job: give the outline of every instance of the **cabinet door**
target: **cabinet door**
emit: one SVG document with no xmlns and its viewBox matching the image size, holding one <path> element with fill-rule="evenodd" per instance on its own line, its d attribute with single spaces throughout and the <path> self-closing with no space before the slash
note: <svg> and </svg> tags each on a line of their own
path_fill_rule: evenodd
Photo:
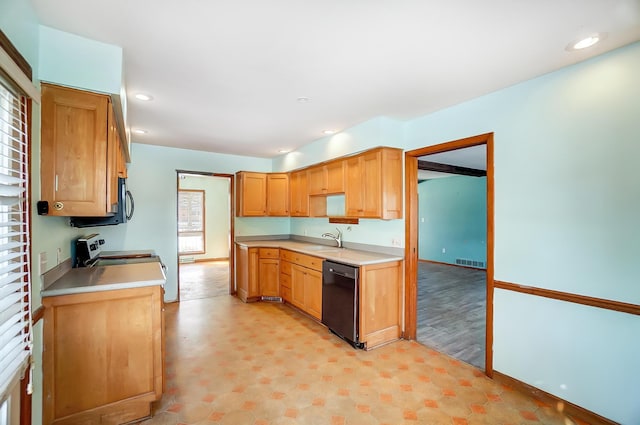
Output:
<svg viewBox="0 0 640 425">
<path fill-rule="evenodd" d="M 249 248 L 248 253 L 248 262 L 249 266 L 248 279 L 248 290 L 247 299 L 257 299 L 260 295 L 260 285 L 259 262 L 259 248 Z"/>
<path fill-rule="evenodd" d="M 272 216 L 289 216 L 289 178 L 287 173 L 271 173 L 267 175 L 267 215 Z"/>
<path fill-rule="evenodd" d="M 279 278 L 280 273 L 279 270 L 279 260 L 275 259 L 259 259 L 259 275 L 261 295 L 268 297 L 280 297 Z"/>
<path fill-rule="evenodd" d="M 382 187 L 382 170 L 381 157 L 382 155 L 380 151 L 374 151 L 374 152 L 363 154 L 361 158 L 362 188 L 363 196 L 362 213 L 362 217 L 374 218 L 378 218 L 382 217 L 381 205 Z"/>
<path fill-rule="evenodd" d="M 316 166 L 308 169 L 308 185 L 309 195 L 319 195 L 326 194 L 327 190 L 326 183 L 327 182 L 326 169 L 322 166 Z"/>
<path fill-rule="evenodd" d="M 307 170 L 290 173 L 290 215 L 298 217 L 309 217 L 309 196 L 307 174 Z"/>
<path fill-rule="evenodd" d="M 236 291 L 240 299 L 246 302 L 248 294 L 248 274 L 249 268 L 248 251 L 247 247 L 236 244 L 235 247 L 235 281 Z"/>
<path fill-rule="evenodd" d="M 345 192 L 345 160 L 339 160 L 325 165 L 326 171 L 327 180 L 326 185 L 326 193 L 331 194 L 337 194 Z"/>
<path fill-rule="evenodd" d="M 346 182 L 345 205 L 346 215 L 352 217 L 361 217 L 364 213 L 364 193 L 362 189 L 362 179 L 363 179 L 361 163 L 361 156 L 356 157 L 346 160 Z"/>
<path fill-rule="evenodd" d="M 304 310 L 316 319 L 320 320 L 322 313 L 322 273 L 311 269 L 306 269 L 305 274 L 304 301 Z"/>
<path fill-rule="evenodd" d="M 291 303 L 295 306 L 303 310 L 305 309 L 305 282 L 306 268 L 300 266 L 292 263 L 291 268 Z"/>
<path fill-rule="evenodd" d="M 41 199 L 49 202 L 49 215 L 66 216 L 107 216 L 107 141 L 108 133 L 107 120 L 109 101 L 106 96 L 65 88 L 42 84 L 41 153 Z"/>
<path fill-rule="evenodd" d="M 45 298 L 43 368 L 43 424 L 50 424 L 57 420 L 64 423 L 100 423 L 100 418 L 112 416 L 114 423 L 125 423 L 149 414 L 149 409 L 145 412 L 128 411 L 124 406 L 129 402 L 151 402 L 160 398 L 162 387 L 162 309 L 161 287 L 149 287 Z"/>
<path fill-rule="evenodd" d="M 247 248 L 246 246 L 236 245 L 236 289 L 238 296 L 242 301 L 247 302 L 255 301 L 260 297 L 259 278 L 259 248 Z"/>
<path fill-rule="evenodd" d="M 238 184 L 236 196 L 236 210 L 238 216 L 266 216 L 267 212 L 267 204 L 266 200 L 267 186 L 267 179 L 265 173 L 241 172 L 237 174 L 237 180 Z"/>
</svg>

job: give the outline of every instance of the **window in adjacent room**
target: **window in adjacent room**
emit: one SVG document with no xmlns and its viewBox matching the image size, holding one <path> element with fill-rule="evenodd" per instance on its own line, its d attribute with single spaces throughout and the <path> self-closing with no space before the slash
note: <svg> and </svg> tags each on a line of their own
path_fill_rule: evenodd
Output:
<svg viewBox="0 0 640 425">
<path fill-rule="evenodd" d="M 205 200 L 205 195 L 204 190 L 178 190 L 178 232 L 179 254 L 201 254 L 205 253 L 205 233 L 204 220 L 205 208 L 204 204 Z"/>
</svg>

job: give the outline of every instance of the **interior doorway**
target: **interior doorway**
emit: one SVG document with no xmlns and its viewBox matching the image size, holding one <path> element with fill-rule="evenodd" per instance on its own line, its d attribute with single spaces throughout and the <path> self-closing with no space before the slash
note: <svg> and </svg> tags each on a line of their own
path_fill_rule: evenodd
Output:
<svg viewBox="0 0 640 425">
<path fill-rule="evenodd" d="M 177 170 L 177 222 L 178 270 L 178 300 L 183 301 L 234 294 L 232 274 L 234 260 L 232 246 L 233 236 L 233 205 L 232 201 L 233 187 L 233 175 Z"/>
<path fill-rule="evenodd" d="M 439 264 L 435 261 L 430 263 L 431 273 L 443 273 L 451 281 L 448 286 L 435 287 L 437 292 L 443 289 L 457 290 L 455 279 L 473 279 L 485 282 L 480 288 L 485 294 L 476 294 L 475 298 L 482 299 L 484 311 L 481 318 L 484 335 L 484 362 L 476 361 L 476 366 L 480 367 L 482 362 L 487 376 L 492 376 L 492 334 L 493 266 L 493 133 L 481 135 L 409 151 L 405 153 L 405 209 L 406 213 L 405 274 L 405 338 L 416 339 L 418 327 L 418 278 L 420 267 L 425 268 L 425 264 L 419 261 L 419 230 L 420 226 L 418 188 L 418 168 L 424 168 L 422 161 L 434 164 L 436 172 L 443 173 L 474 171 L 469 167 L 459 167 L 455 170 L 443 168 L 437 169 L 445 161 L 424 161 L 428 159 L 434 159 L 448 155 L 455 151 L 466 150 L 470 152 L 482 149 L 485 153 L 485 169 L 481 171 L 486 173 L 486 275 L 483 270 L 479 276 L 473 276 L 463 269 L 452 272 L 454 266 Z M 460 261 L 462 266 L 467 260 L 473 263 L 474 259 L 456 259 L 456 265 Z M 435 292 L 427 296 L 435 297 Z M 459 332 L 454 329 L 447 332 Z M 446 321 L 446 315 L 441 318 Z M 461 332 L 460 337 L 465 337 Z"/>
</svg>

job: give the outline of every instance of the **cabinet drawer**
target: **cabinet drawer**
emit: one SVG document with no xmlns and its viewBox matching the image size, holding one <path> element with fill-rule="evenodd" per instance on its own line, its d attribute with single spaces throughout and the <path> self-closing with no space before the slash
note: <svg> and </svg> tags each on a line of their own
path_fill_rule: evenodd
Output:
<svg viewBox="0 0 640 425">
<path fill-rule="evenodd" d="M 307 255 L 292 251 L 282 250 L 281 253 L 281 259 L 292 262 L 291 263 L 300 265 L 304 267 L 310 268 L 314 270 L 321 271 L 323 259 L 316 257 Z"/>
<path fill-rule="evenodd" d="M 285 259 L 281 259 L 280 264 L 280 270 L 281 274 L 289 275 L 290 277 L 291 273 L 291 263 L 288 261 L 283 260 Z"/>
<path fill-rule="evenodd" d="M 280 286 L 282 287 L 291 288 L 291 276 L 286 274 L 281 273 L 280 276 Z"/>
<path fill-rule="evenodd" d="M 260 248 L 259 251 L 259 257 L 262 258 L 279 258 L 279 249 L 277 248 Z"/>
</svg>

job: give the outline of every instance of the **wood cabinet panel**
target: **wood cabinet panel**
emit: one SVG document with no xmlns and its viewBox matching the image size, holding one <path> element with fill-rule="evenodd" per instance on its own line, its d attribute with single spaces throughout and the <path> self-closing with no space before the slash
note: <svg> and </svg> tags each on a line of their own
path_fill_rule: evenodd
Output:
<svg viewBox="0 0 640 425">
<path fill-rule="evenodd" d="M 265 297 L 279 297 L 280 293 L 279 276 L 280 276 L 279 265 L 279 260 L 271 258 L 266 259 L 261 257 L 259 260 L 259 279 L 261 295 Z"/>
<path fill-rule="evenodd" d="M 360 267 L 360 286 L 359 290 L 360 304 L 359 319 L 360 341 L 365 343 L 367 350 L 380 345 L 400 338 L 401 334 L 402 312 L 402 261 L 396 261 L 387 263 L 368 265 Z"/>
<path fill-rule="evenodd" d="M 322 195 L 326 193 L 326 169 L 322 166 L 315 166 L 308 168 L 308 189 L 309 195 Z"/>
<path fill-rule="evenodd" d="M 108 183 L 107 169 L 108 115 L 110 108 L 109 98 L 103 95 L 50 85 L 42 83 L 41 154 L 41 199 L 49 203 L 49 215 L 66 216 L 106 216 L 110 211 L 110 204 L 107 191 Z"/>
<path fill-rule="evenodd" d="M 346 176 L 345 203 L 346 215 L 351 217 L 372 218 L 393 219 L 402 218 L 402 150 L 393 148 L 377 148 L 346 160 Z"/>
<path fill-rule="evenodd" d="M 296 264 L 292 264 L 291 269 L 292 272 L 291 277 L 291 304 L 305 311 L 305 282 L 306 268 Z"/>
<path fill-rule="evenodd" d="M 318 257 L 303 254 L 293 251 L 282 249 L 280 255 L 281 259 L 286 260 L 294 264 L 298 264 L 311 269 L 319 271 L 322 271 L 322 265 L 323 259 Z"/>
<path fill-rule="evenodd" d="M 285 173 L 270 173 L 266 175 L 267 177 L 266 195 L 267 201 L 267 216 L 289 216 L 289 176 Z"/>
<path fill-rule="evenodd" d="M 323 195 L 344 193 L 345 189 L 345 163 L 343 159 L 339 159 L 323 165 L 314 166 L 308 169 L 309 189 L 309 195 Z"/>
<path fill-rule="evenodd" d="M 78 423 L 99 424 L 106 418 L 112 417 L 127 422 L 150 414 L 150 402 L 161 398 L 163 384 L 162 357 L 163 332 L 162 323 L 162 288 L 158 286 L 43 298 L 44 312 L 43 387 L 44 394 L 43 419 L 45 424 L 57 423 L 64 424 Z"/>
<path fill-rule="evenodd" d="M 262 258 L 272 258 L 279 259 L 279 248 L 259 248 L 259 257 Z"/>
<path fill-rule="evenodd" d="M 344 193 L 345 189 L 345 166 L 346 164 L 344 160 L 340 159 L 327 164 L 324 166 L 326 170 L 326 194 L 337 194 Z"/>
<path fill-rule="evenodd" d="M 259 277 L 259 248 L 250 248 L 236 244 L 236 290 L 239 298 L 245 302 L 251 302 L 256 301 L 260 298 Z"/>
<path fill-rule="evenodd" d="M 292 172 L 290 175 L 290 215 L 297 217 L 309 217 L 309 199 L 308 174 L 306 169 L 302 171 Z"/>
<path fill-rule="evenodd" d="M 322 315 L 322 272 L 308 269 L 305 270 L 304 285 L 304 310 L 316 319 L 320 320 Z"/>
<path fill-rule="evenodd" d="M 264 173 L 240 172 L 236 174 L 237 185 L 236 202 L 236 216 L 265 216 L 267 213 L 267 175 Z"/>
</svg>

